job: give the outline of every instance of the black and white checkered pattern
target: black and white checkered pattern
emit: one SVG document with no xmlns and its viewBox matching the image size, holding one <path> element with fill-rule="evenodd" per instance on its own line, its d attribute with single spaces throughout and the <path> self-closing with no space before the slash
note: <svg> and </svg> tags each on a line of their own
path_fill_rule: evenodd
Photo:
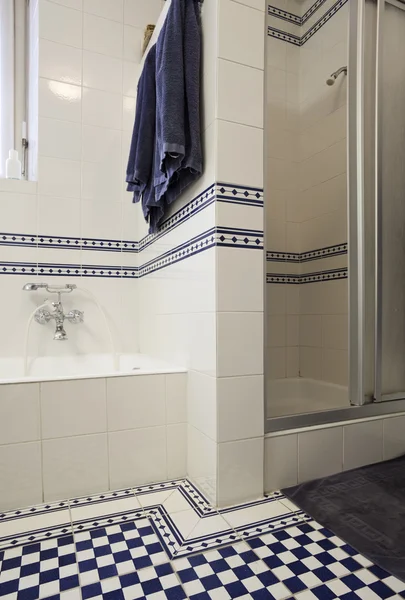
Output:
<svg viewBox="0 0 405 600">
<path fill-rule="evenodd" d="M 1 564 L 0 579 L 0 597 L 9 600 L 32 600 L 50 598 L 68 597 L 66 591 L 79 586 L 78 570 L 76 561 L 74 541 L 72 535 L 14 548 L 5 551 Z M 66 592 L 65 596 L 60 594 Z"/>
<path fill-rule="evenodd" d="M 361 555 L 335 535 L 315 522 L 310 522 L 272 534 L 268 534 L 247 542 L 257 556 L 263 560 L 277 578 L 288 588 L 295 598 L 302 600 L 312 600 L 316 598 L 322 600 L 331 600 L 342 597 L 351 600 L 358 598 L 368 600 L 405 597 L 405 584 L 378 567 Z"/>
<path fill-rule="evenodd" d="M 136 600 L 140 599 L 157 600 L 182 600 L 187 599 L 183 589 L 169 562 L 158 566 L 147 568 L 118 577 L 114 577 L 82 587 L 83 600 Z"/>
<path fill-rule="evenodd" d="M 168 558 L 161 545 L 148 519 L 138 519 L 140 520 L 98 528 L 74 534 L 79 568 L 81 585 L 86 585 L 112 577 L 126 574 L 131 572 L 162 563 L 167 562 Z"/>
<path fill-rule="evenodd" d="M 289 595 L 289 591 L 272 573 L 265 563 L 258 558 L 245 542 L 240 542 L 235 545 L 186 558 L 178 559 L 173 563 L 188 596 L 192 600 L 212 600 L 234 598 L 252 598 L 257 600 L 285 598 Z"/>
</svg>

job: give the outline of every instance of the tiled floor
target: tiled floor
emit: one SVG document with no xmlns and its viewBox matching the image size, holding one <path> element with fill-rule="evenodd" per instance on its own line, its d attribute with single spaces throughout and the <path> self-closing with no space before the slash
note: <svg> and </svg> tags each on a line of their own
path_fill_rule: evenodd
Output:
<svg viewBox="0 0 405 600">
<path fill-rule="evenodd" d="M 261 501 L 216 511 L 189 481 L 181 480 L 56 503 L 0 514 L 0 597 L 9 600 L 134 600 L 144 598 L 151 600 L 225 600 L 230 598 L 264 600 L 328 600 L 338 598 L 348 600 L 405 599 L 405 584 L 376 566 L 299 510 L 278 492 Z"/>
</svg>

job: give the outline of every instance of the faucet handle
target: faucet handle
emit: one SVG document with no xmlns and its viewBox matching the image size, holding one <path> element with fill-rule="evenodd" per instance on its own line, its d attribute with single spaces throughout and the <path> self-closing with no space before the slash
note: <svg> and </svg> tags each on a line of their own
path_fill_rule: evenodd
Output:
<svg viewBox="0 0 405 600">
<path fill-rule="evenodd" d="M 84 312 L 79 310 L 71 310 L 68 314 L 67 312 L 66 318 L 73 324 L 78 324 L 83 323 L 84 319 Z"/>
</svg>

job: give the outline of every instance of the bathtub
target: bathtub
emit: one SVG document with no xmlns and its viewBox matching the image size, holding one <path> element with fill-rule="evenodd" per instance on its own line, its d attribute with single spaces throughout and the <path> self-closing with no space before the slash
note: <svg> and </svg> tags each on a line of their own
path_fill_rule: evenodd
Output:
<svg viewBox="0 0 405 600">
<path fill-rule="evenodd" d="M 24 377 L 24 359 L 0 358 L 0 511 L 46 502 L 56 501 L 183 477 L 186 475 L 187 444 L 187 370 L 141 354 L 123 354 L 118 357 L 119 369 L 115 371 L 112 356 L 107 354 L 40 358 L 29 359 L 29 375 Z"/>
<path fill-rule="evenodd" d="M 115 377 L 133 375 L 172 373 L 185 373 L 186 369 L 170 365 L 164 361 L 140 354 L 120 354 L 117 358 L 117 370 L 115 366 L 113 356 L 109 354 L 87 354 L 81 355 L 52 357 L 52 356 L 32 358 L 28 360 L 27 375 L 24 375 L 24 361 L 21 357 L 0 359 L 0 384 L 5 384 L 25 382 L 41 382 L 59 380 L 96 378 L 103 377 Z"/>
</svg>

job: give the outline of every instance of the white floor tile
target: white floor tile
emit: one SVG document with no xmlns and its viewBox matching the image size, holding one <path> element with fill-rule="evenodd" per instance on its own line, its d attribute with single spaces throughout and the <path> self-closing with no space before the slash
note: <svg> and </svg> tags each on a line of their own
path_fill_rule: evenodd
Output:
<svg viewBox="0 0 405 600">
<path fill-rule="evenodd" d="M 114 500 L 107 500 L 103 502 L 93 502 L 95 503 L 75 507 L 71 502 L 71 514 L 73 523 L 89 519 L 131 511 L 137 511 L 142 510 L 139 502 L 132 494 L 131 496 L 127 496 Z"/>
<path fill-rule="evenodd" d="M 236 508 L 230 512 L 221 513 L 224 518 L 232 527 L 237 528 L 283 515 L 291 513 L 291 509 L 287 508 L 281 501 L 273 501 L 271 502 L 264 502 L 255 506 L 239 509 Z"/>
</svg>

